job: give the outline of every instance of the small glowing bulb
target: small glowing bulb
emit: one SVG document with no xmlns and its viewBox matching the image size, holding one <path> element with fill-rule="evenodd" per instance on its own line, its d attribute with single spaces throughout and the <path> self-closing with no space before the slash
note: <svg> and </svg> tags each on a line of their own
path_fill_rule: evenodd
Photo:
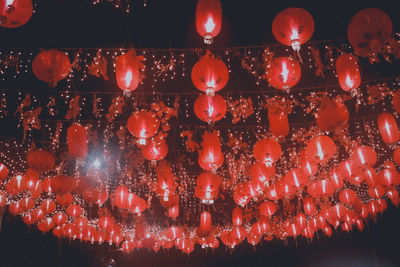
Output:
<svg viewBox="0 0 400 267">
<path fill-rule="evenodd" d="M 205 25 L 205 28 L 207 33 L 211 33 L 214 29 L 215 28 L 215 24 L 212 17 L 209 17 Z"/>
<path fill-rule="evenodd" d="M 95 159 L 97 160 L 94 160 L 93 165 L 93 167 L 98 169 L 99 168 L 101 167 L 101 161 L 100 163 L 99 159 Z"/>
<path fill-rule="evenodd" d="M 282 62 L 282 70 L 281 74 L 283 78 L 283 82 L 286 83 L 287 83 L 289 71 L 287 67 L 287 66 L 286 62 Z"/>
</svg>

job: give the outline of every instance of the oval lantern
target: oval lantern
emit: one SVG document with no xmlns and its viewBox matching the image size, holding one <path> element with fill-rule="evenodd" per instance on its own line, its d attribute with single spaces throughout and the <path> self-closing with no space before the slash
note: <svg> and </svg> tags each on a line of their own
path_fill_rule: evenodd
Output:
<svg viewBox="0 0 400 267">
<path fill-rule="evenodd" d="M 381 114 L 380 114 L 378 118 L 378 126 L 380 134 L 384 142 L 390 144 L 396 143 L 399 141 L 400 137 L 399 129 L 396 121 L 392 114 L 385 112 Z"/>
<path fill-rule="evenodd" d="M 287 46 L 292 46 L 293 50 L 298 51 L 300 50 L 300 45 L 305 43 L 312 37 L 314 30 L 314 21 L 312 16 L 309 12 L 304 9 L 296 7 L 291 7 L 293 8 L 288 8 L 281 11 L 276 15 L 272 23 L 272 32 L 276 39 L 281 43 Z"/>
<path fill-rule="evenodd" d="M 34 59 L 32 65 L 33 72 L 38 79 L 42 81 L 47 82 L 53 87 L 57 86 L 57 82 L 67 77 L 70 71 L 71 67 L 71 63 L 68 57 L 65 53 L 55 49 L 49 49 L 51 50 L 46 50 L 39 53 Z"/>
<path fill-rule="evenodd" d="M 271 133 L 278 137 L 281 136 L 286 137 L 289 133 L 289 126 L 288 117 L 286 113 L 283 108 L 278 105 L 270 105 L 268 109 L 268 119 Z"/>
<path fill-rule="evenodd" d="M 47 171 L 53 168 L 55 163 L 55 160 L 53 155 L 49 152 L 42 149 L 37 149 L 39 150 L 30 151 L 27 155 L 27 159 L 28 167 L 33 170 L 39 173 L 42 173 Z"/>
<path fill-rule="evenodd" d="M 5 179 L 7 177 L 9 172 L 7 167 L 4 164 L 0 163 L 0 181 Z"/>
<path fill-rule="evenodd" d="M 147 144 L 142 147 L 142 153 L 145 159 L 152 161 L 158 161 L 164 159 L 168 152 L 168 147 L 164 139 L 160 139 L 156 138 L 158 139 L 153 139 L 147 143 Z"/>
<path fill-rule="evenodd" d="M 280 57 L 272 59 L 271 64 L 266 67 L 266 77 L 269 84 L 273 87 L 280 90 L 284 90 L 287 92 L 294 86 L 298 83 L 301 77 L 301 69 L 300 65 L 297 60 L 289 57 Z"/>
<path fill-rule="evenodd" d="M 269 139 L 263 139 L 256 142 L 253 149 L 253 155 L 256 160 L 263 163 L 268 167 L 270 166 L 280 158 L 282 152 L 281 147 L 279 143 L 272 139 L 268 138 Z"/>
<path fill-rule="evenodd" d="M 227 111 L 227 107 L 225 99 L 219 95 L 210 96 L 206 95 L 200 95 L 196 100 L 194 106 L 194 110 L 197 117 L 201 120 L 210 124 L 217 121 L 221 120 L 225 115 Z"/>
<path fill-rule="evenodd" d="M 308 158 L 313 161 L 317 163 L 324 162 L 328 161 L 336 152 L 336 146 L 334 142 L 330 137 L 326 136 L 317 136 L 310 140 L 311 141 L 307 144 L 306 153 Z"/>
<path fill-rule="evenodd" d="M 29 21 L 32 16 L 33 12 L 33 7 L 32 0 L 2 0 L 0 3 L 0 26 L 8 28 L 16 28 L 21 26 L 25 24 Z"/>
<path fill-rule="evenodd" d="M 138 88 L 140 75 L 139 70 L 139 60 L 134 50 L 130 50 L 129 52 L 121 55 L 117 58 L 115 65 L 115 71 L 117 84 L 120 89 L 126 93 L 131 92 Z"/>
<path fill-rule="evenodd" d="M 372 167 L 376 164 L 377 160 L 377 155 L 375 151 L 372 147 L 368 146 L 358 146 L 353 152 L 351 159 L 352 161 L 361 167 L 365 169 L 365 168 Z"/>
<path fill-rule="evenodd" d="M 85 127 L 77 123 L 74 123 L 68 128 L 67 133 L 67 137 L 68 151 L 71 156 L 77 158 L 85 158 L 87 153 L 87 138 L 86 131 Z"/>
<path fill-rule="evenodd" d="M 210 44 L 213 42 L 213 38 L 217 36 L 221 30 L 222 22 L 222 11 L 221 4 L 219 0 L 199 0 L 196 7 L 196 29 L 200 36 L 204 38 L 204 44 Z"/>
<path fill-rule="evenodd" d="M 345 92 L 351 91 L 353 94 L 355 89 L 359 87 L 361 83 L 361 77 L 357 57 L 351 54 L 342 54 L 337 58 L 336 63 L 336 71 L 338 78 L 340 86 Z"/>
<path fill-rule="evenodd" d="M 383 11 L 379 9 L 373 8 L 370 8 L 359 11 L 352 19 L 348 27 L 347 34 L 348 39 L 353 48 L 355 53 L 361 55 L 359 56 L 366 57 L 378 53 L 383 49 L 383 47 L 390 37 L 392 33 L 392 23 L 390 17 Z"/>
<path fill-rule="evenodd" d="M 212 219 L 211 215 L 208 211 L 204 211 L 201 213 L 200 220 L 200 224 L 199 228 L 203 231 L 205 232 L 209 231 L 211 227 Z"/>
<path fill-rule="evenodd" d="M 141 110 L 143 111 L 134 112 L 129 118 L 127 124 L 128 131 L 133 135 L 138 138 L 141 145 L 145 145 L 147 139 L 153 136 L 157 133 L 160 123 L 155 114 L 149 111 Z"/>
<path fill-rule="evenodd" d="M 223 61 L 215 58 L 214 54 L 208 53 L 200 59 L 193 67 L 191 74 L 191 78 L 193 83 L 199 90 L 207 93 L 207 95 L 213 95 L 220 90 L 225 87 L 228 81 L 229 77 L 229 73 L 228 69 Z"/>
<path fill-rule="evenodd" d="M 208 172 L 204 172 L 198 176 L 196 182 L 195 196 L 200 199 L 201 199 L 203 203 L 212 204 L 214 199 L 218 197 L 219 190 L 221 182 L 221 179 L 219 175 Z"/>
<path fill-rule="evenodd" d="M 203 134 L 202 149 L 199 153 L 199 159 L 198 159 L 200 167 L 206 170 L 214 172 L 223 164 L 224 160 L 224 156 L 221 151 L 221 145 L 217 130 L 212 132 L 206 132 Z"/>
<path fill-rule="evenodd" d="M 316 118 L 316 123 L 319 129 L 323 131 L 334 131 L 338 128 L 343 128 L 347 123 L 349 119 L 349 112 L 346 106 L 343 102 L 339 101 L 332 100 L 328 97 L 324 97 L 320 102 L 319 109 L 315 116 Z M 332 116 L 333 113 L 336 116 Z"/>
</svg>

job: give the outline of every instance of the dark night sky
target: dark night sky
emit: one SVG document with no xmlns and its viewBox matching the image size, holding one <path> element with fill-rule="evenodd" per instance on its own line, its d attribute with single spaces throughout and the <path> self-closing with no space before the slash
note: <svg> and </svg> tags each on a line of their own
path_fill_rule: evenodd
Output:
<svg viewBox="0 0 400 267">
<path fill-rule="evenodd" d="M 332 238 L 318 237 L 311 243 L 301 238 L 297 242 L 290 240 L 287 245 L 283 241 L 264 242 L 256 248 L 251 247 L 246 242 L 233 251 L 227 251 L 223 245 L 215 251 L 196 250 L 190 256 L 184 255 L 176 250 L 161 251 L 157 254 L 145 251 L 136 251 L 129 255 L 118 252 L 109 251 L 108 246 L 95 247 L 75 241 L 71 242 L 66 240 L 60 241 L 50 234 L 43 235 L 38 231 L 23 224 L 20 219 L 6 213 L 1 230 L 0 241 L 0 267 L 19 266 L 101 266 L 101 259 L 111 257 L 115 259 L 118 267 L 129 266 L 314 266 L 400 266 L 400 210 L 389 205 L 388 210 L 377 219 L 376 223 L 370 222 L 367 229 L 361 233 L 356 230 L 349 234 L 341 232 L 333 234 Z M 197 47 L 202 45 L 202 40 L 197 35 L 194 24 L 195 0 L 148 0 L 148 6 L 144 8 L 141 0 L 134 0 L 135 4 L 132 14 L 127 15 L 106 3 L 93 7 L 90 0 L 51 0 L 41 0 L 38 5 L 37 12 L 28 24 L 18 29 L 0 29 L 1 48 L 84 47 L 128 47 L 130 43 L 138 47 L 153 47 L 168 48 Z M 216 40 L 215 47 L 222 47 L 252 45 L 258 45 L 275 42 L 271 32 L 271 23 L 276 13 L 285 8 L 296 5 L 307 9 L 314 17 L 316 28 L 313 40 L 339 39 L 346 38 L 347 25 L 354 14 L 363 8 L 376 7 L 383 9 L 392 19 L 395 33 L 399 31 L 400 21 L 397 8 L 393 8 L 394 1 L 324 1 L 249 0 L 245 1 L 221 0 L 224 14 L 222 33 Z"/>
</svg>

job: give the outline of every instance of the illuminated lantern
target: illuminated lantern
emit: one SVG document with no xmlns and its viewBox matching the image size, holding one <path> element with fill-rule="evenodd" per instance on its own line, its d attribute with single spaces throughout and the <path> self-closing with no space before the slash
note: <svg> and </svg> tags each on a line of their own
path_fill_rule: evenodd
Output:
<svg viewBox="0 0 400 267">
<path fill-rule="evenodd" d="M 31 213 L 31 221 L 32 223 L 35 222 L 39 221 L 43 219 L 45 215 L 41 209 L 39 207 L 38 209 L 34 209 Z"/>
<path fill-rule="evenodd" d="M 167 212 L 167 216 L 173 219 L 176 219 L 179 215 L 179 205 L 178 205 L 168 208 Z"/>
<path fill-rule="evenodd" d="M 334 131 L 338 128 L 343 128 L 347 123 L 349 119 L 349 112 L 345 104 L 340 101 L 331 100 L 331 99 L 327 97 L 323 97 L 320 103 L 319 109 L 315 116 L 316 118 L 316 123 L 319 129 L 323 131 Z M 336 116 L 332 116 L 333 113 Z"/>
<path fill-rule="evenodd" d="M 50 230 L 54 227 L 54 223 L 52 219 L 52 218 L 48 217 L 50 218 L 46 218 L 46 219 L 39 222 L 38 225 L 37 224 L 39 230 L 44 233 L 49 231 Z"/>
<path fill-rule="evenodd" d="M 212 132 L 206 132 L 203 134 L 202 149 L 199 153 L 199 159 L 198 159 L 200 167 L 206 170 L 214 172 L 223 164 L 224 157 L 221 151 L 221 145 L 217 130 Z"/>
<path fill-rule="evenodd" d="M 24 198 L 19 201 L 20 208 L 21 206 L 22 211 L 27 211 L 31 210 L 34 206 L 35 204 L 35 200 L 31 198 L 27 197 Z"/>
<path fill-rule="evenodd" d="M 213 199 L 217 198 L 219 192 L 219 188 L 221 183 L 221 179 L 219 175 L 208 172 L 203 172 L 203 173 L 199 175 L 196 181 L 196 186 L 195 193 L 196 197 L 197 197 L 202 200 L 203 203 L 207 203 L 211 204 L 213 203 Z"/>
<path fill-rule="evenodd" d="M 274 177 L 275 173 L 275 167 L 272 165 L 268 167 L 263 164 L 259 162 L 255 162 L 250 169 L 250 173 L 252 184 L 256 184 L 260 183 L 264 185 L 268 185 L 268 182 Z"/>
<path fill-rule="evenodd" d="M 240 182 L 242 183 L 238 183 L 236 188 L 233 193 L 233 199 L 236 204 L 243 207 L 244 206 L 249 203 L 251 199 L 249 195 L 248 194 L 248 183 Z"/>
<path fill-rule="evenodd" d="M 166 230 L 166 234 L 165 234 L 168 239 L 173 240 L 178 239 L 176 238 L 181 238 L 183 235 L 183 230 L 179 227 L 175 226 L 171 226 Z"/>
<path fill-rule="evenodd" d="M 318 171 L 318 166 L 315 162 L 310 160 L 307 155 L 306 150 L 303 150 L 300 154 L 300 156 L 301 168 L 306 175 L 311 176 L 315 175 Z"/>
<path fill-rule="evenodd" d="M 355 179 L 355 177 L 357 177 L 361 176 L 361 170 L 353 161 L 349 160 L 345 160 L 340 163 L 338 167 L 338 171 L 342 178 L 346 179 L 349 181 L 351 181 Z"/>
<path fill-rule="evenodd" d="M 162 159 L 167 155 L 168 151 L 168 147 L 164 139 L 152 139 L 152 140 L 142 147 L 142 153 L 144 158 L 151 161 L 158 161 Z"/>
<path fill-rule="evenodd" d="M 8 209 L 11 214 L 15 215 L 19 214 L 24 211 L 23 210 L 21 206 L 21 203 L 19 202 L 16 202 L 9 204 Z"/>
<path fill-rule="evenodd" d="M 301 75 L 301 68 L 299 63 L 295 59 L 288 57 L 280 57 L 272 59 L 272 60 L 270 65 L 266 67 L 266 77 L 269 84 L 273 87 L 280 90 L 284 90 L 287 92 L 300 81 Z"/>
<path fill-rule="evenodd" d="M 58 194 L 65 194 L 72 191 L 73 190 L 75 186 L 75 182 L 73 178 L 67 176 L 61 175 L 57 175 L 57 176 L 51 179 L 51 186 L 52 192 L 54 192 Z"/>
<path fill-rule="evenodd" d="M 336 146 L 334 142 L 330 137 L 326 136 L 318 136 L 313 138 L 312 138 L 307 145 L 306 152 L 309 159 L 317 163 L 320 163 L 328 161 L 336 152 Z"/>
<path fill-rule="evenodd" d="M 386 193 L 387 193 L 387 195 L 391 200 L 394 206 L 398 207 L 400 203 L 400 199 L 398 191 L 394 188 L 389 188 Z"/>
<path fill-rule="evenodd" d="M 278 142 L 272 139 L 268 138 L 267 139 L 263 139 L 256 142 L 253 149 L 253 155 L 256 160 L 260 162 L 265 164 L 268 168 L 269 167 L 280 158 L 282 152 L 281 147 Z"/>
<path fill-rule="evenodd" d="M 67 137 L 68 151 L 71 156 L 75 158 L 85 158 L 87 153 L 87 138 L 86 131 L 85 127 L 77 123 L 74 123 L 68 128 L 67 133 Z"/>
<path fill-rule="evenodd" d="M 276 104 L 274 105 L 270 105 L 268 108 L 268 119 L 271 133 L 278 137 L 281 136 L 287 136 L 289 133 L 289 124 L 287 115 L 283 108 Z"/>
<path fill-rule="evenodd" d="M 235 207 L 232 212 L 232 223 L 234 226 L 238 226 L 242 224 L 243 214 L 243 212 L 241 208 L 237 207 Z"/>
<path fill-rule="evenodd" d="M 5 188 L 8 193 L 12 195 L 16 195 L 20 193 L 26 189 L 26 182 L 25 177 L 20 175 L 16 175 L 16 176 L 10 179 L 7 183 L 5 187 Z"/>
<path fill-rule="evenodd" d="M 385 194 L 385 190 L 383 186 L 379 185 L 374 186 L 376 187 L 369 187 L 368 192 L 369 196 L 373 198 L 379 199 L 380 198 Z"/>
<path fill-rule="evenodd" d="M 41 209 L 44 213 L 45 214 L 49 214 L 53 212 L 56 208 L 56 205 L 54 201 L 49 199 L 45 199 L 47 200 L 42 201 L 41 206 L 40 204 Z"/>
<path fill-rule="evenodd" d="M 39 173 L 45 172 L 53 168 L 55 163 L 55 161 L 54 156 L 50 153 L 42 149 L 38 149 L 30 152 L 27 155 L 27 159 L 28 167 Z"/>
<path fill-rule="evenodd" d="M 173 207 L 179 204 L 179 197 L 175 192 L 167 196 L 160 198 L 160 203 L 163 207 L 168 208 Z M 195 193 L 196 195 L 196 192 Z"/>
<path fill-rule="evenodd" d="M 5 179 L 8 175 L 8 169 L 5 165 L 0 163 L 0 181 Z"/>
<path fill-rule="evenodd" d="M 211 44 L 216 36 L 220 33 L 222 22 L 222 11 L 221 4 L 219 0 L 199 0 L 196 7 L 196 29 L 200 36 L 204 38 L 204 44 Z"/>
<path fill-rule="evenodd" d="M 73 218 L 79 217 L 82 213 L 82 208 L 77 204 L 73 204 L 69 206 L 68 205 L 67 211 L 66 209 L 68 215 L 71 217 L 75 217 Z"/>
<path fill-rule="evenodd" d="M 128 196 L 129 192 L 127 187 L 123 185 L 119 185 L 116 189 L 115 191 L 114 198 L 114 202 L 117 207 L 121 208 L 126 207 L 128 200 Z"/>
<path fill-rule="evenodd" d="M 0 26 L 8 28 L 16 28 L 21 26 L 27 23 L 30 19 L 33 13 L 33 9 L 32 0 L 2 0 L 0 3 Z"/>
<path fill-rule="evenodd" d="M 351 20 L 347 30 L 347 36 L 349 41 L 353 48 L 355 53 L 363 57 L 367 57 L 371 55 L 375 55 L 380 52 L 381 52 L 384 46 L 391 36 L 392 32 L 392 23 L 390 17 L 382 10 L 374 8 L 368 8 L 358 12 Z"/>
<path fill-rule="evenodd" d="M 377 155 L 375 151 L 372 147 L 368 146 L 358 146 L 353 152 L 351 159 L 355 164 L 363 168 L 373 167 L 376 163 L 377 159 Z"/>
<path fill-rule="evenodd" d="M 317 211 L 314 203 L 313 199 L 309 197 L 305 197 L 304 199 L 303 197 L 303 209 L 305 214 L 308 215 L 315 215 Z"/>
<path fill-rule="evenodd" d="M 362 175 L 364 179 L 363 179 L 369 187 L 372 187 L 376 185 L 377 181 L 376 173 L 374 169 L 371 167 L 370 167 L 363 170 Z"/>
<path fill-rule="evenodd" d="M 132 252 L 137 246 L 137 242 L 134 240 L 127 240 L 125 241 L 121 244 L 121 246 L 122 250 L 127 253 Z"/>
<path fill-rule="evenodd" d="M 302 170 L 298 168 L 293 168 L 286 173 L 284 177 L 284 181 L 286 182 L 288 186 L 294 187 L 295 189 L 299 189 L 303 188 L 306 184 L 308 180 L 308 178 Z"/>
<path fill-rule="evenodd" d="M 322 197 L 327 197 L 333 194 L 335 190 L 335 184 L 331 180 L 327 180 L 323 179 L 322 180 L 318 180 L 316 183 L 316 194 Z"/>
<path fill-rule="evenodd" d="M 0 192 L 0 208 L 5 206 L 7 203 L 7 194 L 5 192 L 1 191 Z"/>
<path fill-rule="evenodd" d="M 340 192 L 339 196 L 339 200 L 344 204 L 349 204 L 356 203 L 354 202 L 358 199 L 356 194 L 354 190 L 350 189 L 344 189 L 344 190 Z"/>
<path fill-rule="evenodd" d="M 210 124 L 217 121 L 221 120 L 225 115 L 227 111 L 227 106 L 225 100 L 222 96 L 218 95 L 211 96 L 207 95 L 200 95 L 196 100 L 194 106 L 194 110 L 197 117 L 201 120 Z"/>
<path fill-rule="evenodd" d="M 47 82 L 53 87 L 57 86 L 57 82 L 67 77 L 70 71 L 71 67 L 71 63 L 68 57 L 65 53 L 55 49 L 46 50 L 39 53 L 34 59 L 32 65 L 33 72 L 38 79 L 42 81 Z"/>
<path fill-rule="evenodd" d="M 67 220 L 67 218 L 65 214 L 61 212 L 58 213 L 53 216 L 53 223 L 54 221 L 55 225 L 60 225 L 58 226 L 65 224 Z"/>
<path fill-rule="evenodd" d="M 386 169 L 381 170 L 377 177 L 377 182 L 378 180 L 379 184 L 384 186 L 389 187 L 393 185 L 397 185 L 400 184 L 400 174 L 394 169 L 384 168 Z"/>
<path fill-rule="evenodd" d="M 191 74 L 191 78 L 193 83 L 199 90 L 204 92 L 208 95 L 212 96 L 226 86 L 229 78 L 229 73 L 228 69 L 223 61 L 215 58 L 215 56 L 210 53 L 208 53 L 199 60 L 193 67 Z"/>
<path fill-rule="evenodd" d="M 259 209 L 260 215 L 265 216 L 271 216 L 275 213 L 277 209 L 277 205 L 274 202 L 270 201 L 265 201 L 260 204 Z"/>
<path fill-rule="evenodd" d="M 361 83 L 361 79 L 360 72 L 358 65 L 357 57 L 351 54 L 342 54 L 337 58 L 336 63 L 336 71 L 338 78 L 340 86 L 346 92 L 355 90 L 359 87 Z"/>
<path fill-rule="evenodd" d="M 103 229 L 112 229 L 114 225 L 114 222 L 112 217 L 110 217 L 103 215 L 105 216 L 101 216 L 98 221 L 98 226 Z"/>
<path fill-rule="evenodd" d="M 160 123 L 156 116 L 151 112 L 143 110 L 139 111 L 133 113 L 129 118 L 127 124 L 128 131 L 137 138 L 138 138 L 141 145 L 145 145 L 147 139 L 153 136 L 157 133 Z"/>
<path fill-rule="evenodd" d="M 389 113 L 383 112 L 385 113 L 380 114 L 378 118 L 378 127 L 382 138 L 384 142 L 390 144 L 396 143 L 400 140 L 400 135 L 397 123 L 394 117 Z"/>
<path fill-rule="evenodd" d="M 200 224 L 199 228 L 204 232 L 208 232 L 211 228 L 211 222 L 212 224 L 211 215 L 208 211 L 204 211 L 201 213 L 200 220 Z"/>
<path fill-rule="evenodd" d="M 72 195 L 71 193 L 68 193 L 64 194 L 57 194 L 56 197 L 56 203 L 61 206 L 64 207 L 65 207 L 71 204 L 73 201 L 74 200 Z"/>
<path fill-rule="evenodd" d="M 273 34 L 278 41 L 283 44 L 287 46 L 292 46 L 293 50 L 298 51 L 300 50 L 300 45 L 303 44 L 309 40 L 313 34 L 314 30 L 314 21 L 310 13 L 302 8 L 292 7 L 293 8 L 288 8 L 281 11 L 276 15 L 272 23 L 272 30 Z"/>
<path fill-rule="evenodd" d="M 116 80 L 119 88 L 126 93 L 132 92 L 138 87 L 139 83 L 139 60 L 134 50 L 130 50 L 129 52 L 121 55 L 117 59 L 115 65 Z"/>
<path fill-rule="evenodd" d="M 139 197 L 134 201 L 133 206 L 131 209 L 131 212 L 135 213 L 140 215 L 142 212 L 146 210 L 147 206 L 147 204 L 145 200 Z"/>
</svg>

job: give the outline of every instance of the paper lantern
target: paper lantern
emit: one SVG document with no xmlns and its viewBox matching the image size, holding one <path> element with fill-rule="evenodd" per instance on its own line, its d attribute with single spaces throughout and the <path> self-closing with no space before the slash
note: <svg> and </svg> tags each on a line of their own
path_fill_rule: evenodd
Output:
<svg viewBox="0 0 400 267">
<path fill-rule="evenodd" d="M 295 189 L 299 189 L 303 188 L 306 184 L 308 180 L 308 178 L 303 171 L 299 168 L 293 168 L 286 173 L 284 177 L 284 181 L 286 182 L 288 186 L 294 187 Z"/>
<path fill-rule="evenodd" d="M 132 91 L 136 90 L 139 84 L 139 60 L 134 50 L 131 50 L 127 53 L 123 54 L 118 57 L 115 63 L 115 71 L 117 84 L 120 89 L 126 93 L 132 92 Z"/>
<path fill-rule="evenodd" d="M 316 123 L 319 129 L 323 131 L 334 131 L 339 128 L 343 128 L 347 123 L 349 119 L 349 112 L 345 104 L 340 101 L 335 101 L 325 96 L 320 102 L 319 110 L 316 114 Z M 336 116 L 332 116 L 333 113 Z"/>
<path fill-rule="evenodd" d="M 0 26 L 8 28 L 16 28 L 21 26 L 27 23 L 30 19 L 33 13 L 33 9 L 32 0 L 2 0 L 0 3 Z"/>
<path fill-rule="evenodd" d="M 203 135 L 202 148 L 199 154 L 199 159 L 198 159 L 200 167 L 208 171 L 215 171 L 222 165 L 224 161 L 224 157 L 221 151 L 221 145 L 217 131 L 211 132 L 205 132 Z"/>
<path fill-rule="evenodd" d="M 352 155 L 351 158 L 353 162 L 361 167 L 365 168 L 372 167 L 376 164 L 377 160 L 377 155 L 375 151 L 372 147 L 368 146 L 360 146 L 355 149 L 354 150 Z"/>
<path fill-rule="evenodd" d="M 5 165 L 0 163 L 0 181 L 5 179 L 8 175 L 8 169 Z"/>
<path fill-rule="evenodd" d="M 243 216 L 243 212 L 241 208 L 237 207 L 235 207 L 232 211 L 232 223 L 234 226 L 238 226 L 242 224 Z"/>
<path fill-rule="evenodd" d="M 280 158 L 282 152 L 281 147 L 278 142 L 272 139 L 268 138 L 267 139 L 263 139 L 256 142 L 253 149 L 253 155 L 256 160 L 260 162 L 265 164 L 268 168 L 270 166 Z"/>
<path fill-rule="evenodd" d="M 278 105 L 270 105 L 268 109 L 268 119 L 271 133 L 278 137 L 282 136 L 284 137 L 288 135 L 289 133 L 289 126 L 288 117 L 286 113 L 283 109 L 283 108 Z"/>
<path fill-rule="evenodd" d="M 280 90 L 284 90 L 287 92 L 300 81 L 301 75 L 301 68 L 299 63 L 295 59 L 288 57 L 280 57 L 272 59 L 271 64 L 266 67 L 266 77 L 269 84 L 273 87 Z"/>
<path fill-rule="evenodd" d="M 192 81 L 196 88 L 206 93 L 211 96 L 225 87 L 228 81 L 229 77 L 229 73 L 228 69 L 223 61 L 215 58 L 211 53 L 204 55 L 194 66 L 191 73 L 191 77 Z"/>
<path fill-rule="evenodd" d="M 208 95 L 200 95 L 196 100 L 194 106 L 194 110 L 197 117 L 201 120 L 210 124 L 217 121 L 221 120 L 225 115 L 227 111 L 227 107 L 225 99 L 219 95 L 210 96 Z"/>
<path fill-rule="evenodd" d="M 353 48 L 355 53 L 363 57 L 365 57 L 381 52 L 385 44 L 391 36 L 392 32 L 392 23 L 390 17 L 383 11 L 379 9 L 373 8 L 370 8 L 359 11 L 352 19 L 348 27 L 347 34 L 348 39 Z"/>
<path fill-rule="evenodd" d="M 317 163 L 324 162 L 328 161 L 336 152 L 336 146 L 334 142 L 330 137 L 326 136 L 317 136 L 310 140 L 308 144 L 306 149 L 307 157 L 311 160 Z"/>
<path fill-rule="evenodd" d="M 160 123 L 156 116 L 151 112 L 143 110 L 142 111 L 134 112 L 129 118 L 127 124 L 128 131 L 137 138 L 138 138 L 141 145 L 145 145 L 147 139 L 153 136 L 157 133 Z"/>
<path fill-rule="evenodd" d="M 10 194 L 12 195 L 16 195 L 20 193 L 26 189 L 26 180 L 24 176 L 20 175 L 16 175 L 8 181 L 5 187 L 6 191 Z"/>
<path fill-rule="evenodd" d="M 259 209 L 260 215 L 265 216 L 272 216 L 276 212 L 278 208 L 276 204 L 274 202 L 270 201 L 265 201 L 260 204 Z"/>
<path fill-rule="evenodd" d="M 196 182 L 196 184 L 195 195 L 205 203 L 211 204 L 213 203 L 213 199 L 217 198 L 219 192 L 219 188 L 221 183 L 221 179 L 219 175 L 210 173 L 211 172 L 204 172 L 198 176 Z"/>
<path fill-rule="evenodd" d="M 32 64 L 32 68 L 35 75 L 40 81 L 49 82 L 50 86 L 55 87 L 59 81 L 67 77 L 70 71 L 71 67 L 71 63 L 68 57 L 65 53 L 55 49 L 51 49 L 49 50 L 45 50 L 39 53 L 34 59 Z"/>
<path fill-rule="evenodd" d="M 337 74 L 340 86 L 345 92 L 351 91 L 356 89 L 360 86 L 361 82 L 361 78 L 360 71 L 358 65 L 357 57 L 351 54 L 342 54 L 337 58 L 336 63 L 336 74 Z"/>
<path fill-rule="evenodd" d="M 77 204 L 73 204 L 69 206 L 68 205 L 67 211 L 66 209 L 68 216 L 76 218 L 77 217 L 78 217 L 82 214 L 82 210 L 81 206 L 80 206 Z"/>
<path fill-rule="evenodd" d="M 142 147 L 142 153 L 144 158 L 151 161 L 158 161 L 164 159 L 168 152 L 168 147 L 164 139 L 160 139 L 156 138 L 158 139 L 153 139 L 148 142 L 147 143 L 147 144 Z"/>
<path fill-rule="evenodd" d="M 204 211 L 201 213 L 200 220 L 200 224 L 199 228 L 203 231 L 209 231 L 211 227 L 211 222 L 212 224 L 211 218 L 212 218 L 210 213 L 208 211 Z"/>
<path fill-rule="evenodd" d="M 86 131 L 85 127 L 77 123 L 74 123 L 68 128 L 67 133 L 67 137 L 68 151 L 71 156 L 75 158 L 85 158 L 87 153 L 87 140 Z"/>
<path fill-rule="evenodd" d="M 39 150 L 30 151 L 27 155 L 27 159 L 28 167 L 33 170 L 38 172 L 39 173 L 45 172 L 52 169 L 54 167 L 55 161 L 54 156 L 50 153 L 42 149 L 37 149 Z"/>
<path fill-rule="evenodd" d="M 274 177 L 275 173 L 275 167 L 272 165 L 268 167 L 264 164 L 259 162 L 255 162 L 250 169 L 250 174 L 252 183 L 255 184 L 261 183 L 267 185 L 270 180 Z"/>
<path fill-rule="evenodd" d="M 310 13 L 302 8 L 292 7 L 293 8 L 288 8 L 281 11 L 276 15 L 272 23 L 272 32 L 276 39 L 281 43 L 288 46 L 292 46 L 293 50 L 298 51 L 300 50 L 300 45 L 303 44 L 309 40 L 313 34 L 314 30 L 314 21 Z"/>
<path fill-rule="evenodd" d="M 384 142 L 390 144 L 396 143 L 400 140 L 400 135 L 397 123 L 394 117 L 389 113 L 385 112 L 381 114 L 380 114 L 378 118 L 378 125 L 379 131 Z"/>
<path fill-rule="evenodd" d="M 212 44 L 213 40 L 219 33 L 221 29 L 222 21 L 222 11 L 221 4 L 219 0 L 199 0 L 197 4 L 196 11 L 196 29 L 200 36 L 204 38 L 204 44 Z"/>
</svg>

